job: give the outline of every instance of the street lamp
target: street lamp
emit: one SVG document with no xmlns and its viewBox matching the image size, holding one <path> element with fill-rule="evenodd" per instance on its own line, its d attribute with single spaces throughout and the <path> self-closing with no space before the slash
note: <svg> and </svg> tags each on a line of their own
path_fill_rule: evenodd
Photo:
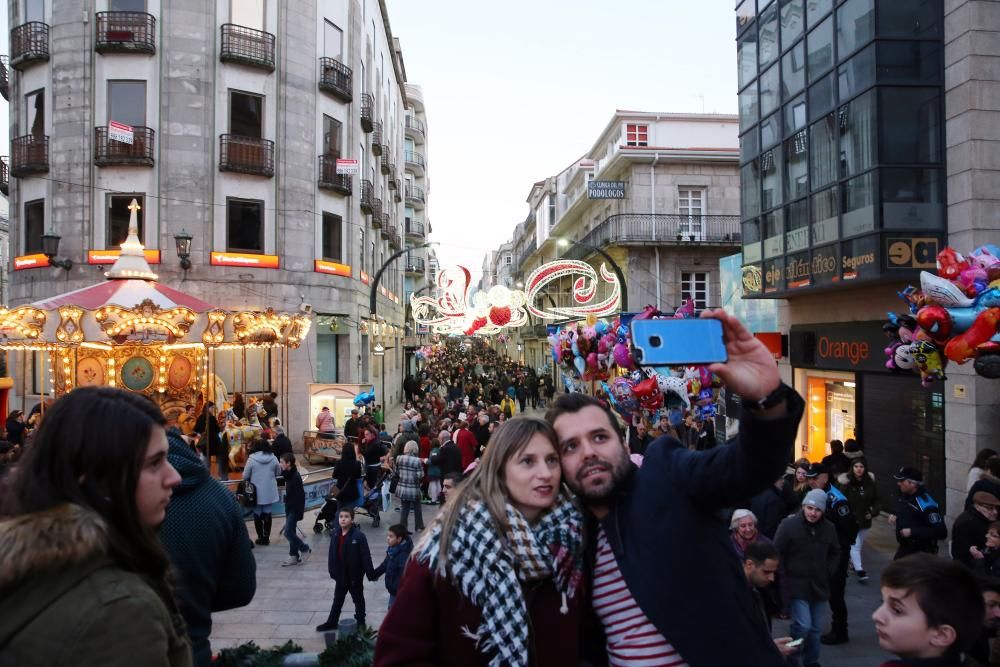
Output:
<svg viewBox="0 0 1000 667">
<path fill-rule="evenodd" d="M 48 258 L 49 265 L 63 269 L 68 272 L 72 269 L 73 263 L 69 258 L 60 259 L 57 258 L 61 237 L 50 230 L 41 236 L 43 254 Z"/>
<path fill-rule="evenodd" d="M 598 254 L 609 263 L 610 263 L 616 275 L 620 286 L 622 302 L 622 310 L 626 311 L 629 305 L 628 296 L 628 289 L 622 269 L 613 258 L 600 248 L 581 241 L 577 241 L 571 242 L 564 238 L 559 238 L 556 242 L 559 247 L 565 248 L 572 244 L 582 246 L 582 247 Z"/>
<path fill-rule="evenodd" d="M 190 258 L 191 245 L 193 237 L 183 229 L 179 233 L 174 236 L 176 252 L 180 261 L 181 267 L 185 272 L 191 268 L 192 264 Z"/>
<path fill-rule="evenodd" d="M 386 269 L 395 259 L 408 252 L 419 249 L 439 245 L 435 242 L 431 242 L 407 248 L 401 249 L 389 257 L 382 265 L 377 272 L 372 281 L 370 291 L 370 317 L 375 320 L 377 304 L 377 289 L 383 274 Z"/>
</svg>

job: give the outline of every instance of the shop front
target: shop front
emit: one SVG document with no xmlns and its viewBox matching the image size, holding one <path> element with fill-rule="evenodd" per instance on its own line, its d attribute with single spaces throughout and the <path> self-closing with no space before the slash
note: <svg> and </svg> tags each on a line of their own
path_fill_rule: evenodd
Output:
<svg viewBox="0 0 1000 667">
<path fill-rule="evenodd" d="M 795 387 L 806 400 L 806 412 L 796 444 L 796 456 L 818 461 L 828 454 L 830 441 L 855 438 L 862 446 L 883 498 L 887 500 L 896 494 L 893 472 L 905 464 L 922 470 L 930 492 L 942 504 L 945 499 L 944 419 L 944 397 L 940 386 L 925 389 L 915 375 L 893 373 L 886 368 L 884 349 L 887 342 L 882 332 L 880 320 L 859 322 L 797 325 L 790 327 L 789 352 Z"/>
</svg>

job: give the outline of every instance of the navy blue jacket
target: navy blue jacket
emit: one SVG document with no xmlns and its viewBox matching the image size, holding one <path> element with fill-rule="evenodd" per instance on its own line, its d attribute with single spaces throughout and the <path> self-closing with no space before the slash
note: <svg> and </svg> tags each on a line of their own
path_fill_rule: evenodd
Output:
<svg viewBox="0 0 1000 667">
<path fill-rule="evenodd" d="M 284 503 L 287 514 L 294 513 L 301 519 L 304 515 L 305 496 L 303 484 L 301 476 L 296 468 L 290 468 L 282 473 L 285 480 L 285 494 Z"/>
<path fill-rule="evenodd" d="M 742 415 L 739 441 L 705 451 L 691 451 L 671 436 L 660 437 L 649 446 L 641 469 L 634 466 L 612 501 L 608 513 L 601 522 L 629 590 L 650 620 L 691 667 L 714 667 L 737 664 L 759 667 L 782 667 L 786 663 L 777 650 L 755 604 L 738 559 L 734 557 L 727 524 L 717 513 L 721 508 L 731 507 L 771 486 L 785 468 L 787 452 L 791 451 L 804 403 L 793 391 L 787 403 L 787 417 L 765 420 L 746 410 Z M 589 533 L 589 542 L 593 550 L 595 533 Z M 593 519 L 587 528 L 597 530 Z M 587 564 L 592 567 L 592 553 Z"/>
<path fill-rule="evenodd" d="M 388 547 L 385 559 L 375 570 L 373 580 L 385 574 L 385 589 L 393 596 L 397 593 L 406 564 L 413 548 L 413 541 L 408 535 L 404 540 L 397 545 Z"/>
<path fill-rule="evenodd" d="M 360 585 L 366 575 L 370 578 L 374 578 L 374 569 L 367 540 L 361 529 L 354 525 L 347 534 L 345 543 L 343 547 L 343 558 L 341 558 L 338 547 L 341 534 L 339 528 L 332 536 L 328 556 L 328 570 L 330 577 L 339 584 L 354 585 Z"/>
</svg>

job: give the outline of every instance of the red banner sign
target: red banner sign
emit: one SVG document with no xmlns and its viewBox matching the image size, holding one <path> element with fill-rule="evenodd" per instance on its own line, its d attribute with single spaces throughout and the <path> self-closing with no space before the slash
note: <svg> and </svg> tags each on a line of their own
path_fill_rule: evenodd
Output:
<svg viewBox="0 0 1000 667">
<path fill-rule="evenodd" d="M 216 266 L 227 266 L 254 268 L 279 269 L 279 257 L 276 255 L 270 255 L 247 253 L 212 252 L 210 260 L 211 265 Z"/>
<path fill-rule="evenodd" d="M 350 277 L 351 275 L 351 267 L 352 266 L 329 261 L 316 259 L 318 260 L 314 260 L 314 271 L 320 273 Z"/>
<path fill-rule="evenodd" d="M 20 270 L 46 267 L 50 265 L 48 259 L 44 254 L 39 253 L 29 255 L 14 257 L 14 271 Z"/>
</svg>

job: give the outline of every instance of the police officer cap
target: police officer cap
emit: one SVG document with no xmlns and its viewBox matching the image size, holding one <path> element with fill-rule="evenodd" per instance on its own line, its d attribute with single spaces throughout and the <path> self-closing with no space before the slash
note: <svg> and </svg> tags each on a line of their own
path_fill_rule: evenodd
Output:
<svg viewBox="0 0 1000 667">
<path fill-rule="evenodd" d="M 894 474 L 894 479 L 898 481 L 908 480 L 921 483 L 924 481 L 922 474 L 918 469 L 911 467 L 903 466 Z"/>
<path fill-rule="evenodd" d="M 812 463 L 809 468 L 805 474 L 805 478 L 815 478 L 822 474 L 829 474 L 829 470 L 827 466 L 821 463 Z"/>
</svg>

